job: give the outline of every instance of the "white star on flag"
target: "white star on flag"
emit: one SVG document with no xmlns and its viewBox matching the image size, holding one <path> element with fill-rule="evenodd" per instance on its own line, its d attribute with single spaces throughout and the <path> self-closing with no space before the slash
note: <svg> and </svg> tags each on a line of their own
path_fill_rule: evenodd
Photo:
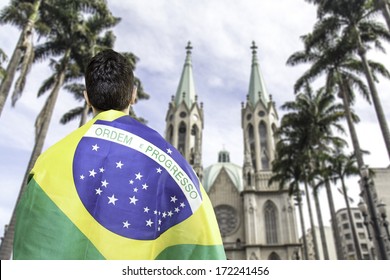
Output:
<svg viewBox="0 0 390 280">
<path fill-rule="evenodd" d="M 124 164 L 120 161 L 118 162 L 116 162 L 116 168 L 120 168 L 121 169 Z"/>
<path fill-rule="evenodd" d="M 169 148 L 168 147 L 167 152 L 168 154 L 172 154 L 172 150 Z"/>
<path fill-rule="evenodd" d="M 163 170 L 159 167 L 160 168 L 156 168 L 157 173 L 161 173 L 162 171 Z"/>
<path fill-rule="evenodd" d="M 84 180 L 85 176 L 83 175 L 81 175 L 80 178 L 82 180 Z"/>
<path fill-rule="evenodd" d="M 96 173 L 97 174 L 94 170 L 95 169 L 93 169 L 89 171 L 90 173 L 90 175 L 88 176 L 92 177 L 90 176 L 95 177 Z"/>
<path fill-rule="evenodd" d="M 144 176 L 143 175 L 142 176 L 140 172 L 136 174 L 135 175 L 137 180 L 142 180 L 140 179 Z"/>
<path fill-rule="evenodd" d="M 130 204 L 132 204 L 136 205 L 136 203 L 138 200 L 134 195 L 133 197 L 129 197 L 130 201 Z"/>
<path fill-rule="evenodd" d="M 108 180 L 103 180 L 105 181 L 101 181 L 102 186 L 106 188 L 107 188 L 107 185 L 110 184 L 106 181 Z"/>
<path fill-rule="evenodd" d="M 128 228 L 130 225 L 131 224 L 127 221 L 125 221 L 124 223 L 123 221 L 123 226 L 124 228 Z"/>
<path fill-rule="evenodd" d="M 98 189 L 95 189 L 97 195 L 101 195 L 102 191 L 99 187 Z"/>
<path fill-rule="evenodd" d="M 115 198 L 114 194 L 110 197 L 108 197 L 109 201 L 108 204 L 113 203 L 111 204 L 115 205 L 115 202 L 119 199 Z"/>
<path fill-rule="evenodd" d="M 176 196 L 175 196 L 171 197 L 170 203 L 171 202 L 175 203 L 177 200 Z"/>
<path fill-rule="evenodd" d="M 148 207 L 144 207 L 144 212 L 147 213 L 148 213 L 150 209 Z"/>
<path fill-rule="evenodd" d="M 151 227 L 154 222 L 152 221 L 151 220 L 151 219 L 147 220 L 146 221 L 146 226 L 147 226 Z"/>
<path fill-rule="evenodd" d="M 98 151 L 98 150 L 100 147 L 96 144 L 92 146 L 92 150 L 94 151 Z"/>
<path fill-rule="evenodd" d="M 102 173 L 106 170 L 102 167 L 100 169 L 99 167 L 99 172 Z"/>
<path fill-rule="evenodd" d="M 148 186 L 146 183 L 142 185 L 142 189 L 143 189 L 147 190 Z"/>
</svg>

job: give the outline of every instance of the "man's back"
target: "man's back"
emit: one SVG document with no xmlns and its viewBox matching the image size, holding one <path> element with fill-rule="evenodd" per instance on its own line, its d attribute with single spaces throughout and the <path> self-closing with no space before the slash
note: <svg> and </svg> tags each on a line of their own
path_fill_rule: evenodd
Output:
<svg viewBox="0 0 390 280">
<path fill-rule="evenodd" d="M 112 110 L 101 113 L 93 120 L 52 147 L 40 157 L 32 172 L 33 176 L 18 209 L 18 220 L 16 229 L 14 258 L 19 259 L 198 259 L 225 259 L 221 238 L 213 210 L 208 197 L 191 167 L 174 147 L 169 144 L 155 131 L 143 125 L 121 112 Z"/>
</svg>

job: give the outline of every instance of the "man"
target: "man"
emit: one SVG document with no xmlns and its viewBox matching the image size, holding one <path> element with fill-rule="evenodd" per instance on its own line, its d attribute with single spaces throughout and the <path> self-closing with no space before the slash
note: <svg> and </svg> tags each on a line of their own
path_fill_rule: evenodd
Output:
<svg viewBox="0 0 390 280">
<path fill-rule="evenodd" d="M 39 157 L 32 171 L 26 191 L 18 205 L 14 244 L 14 259 L 226 259 L 218 227 L 212 206 L 197 177 L 191 167 L 174 147 L 164 140 L 158 133 L 128 116 L 130 107 L 136 101 L 136 89 L 130 64 L 123 56 L 112 50 L 106 50 L 96 55 L 88 65 L 85 78 L 86 86 L 85 99 L 92 108 L 95 117 L 85 125 L 78 129 L 50 148 Z"/>
</svg>

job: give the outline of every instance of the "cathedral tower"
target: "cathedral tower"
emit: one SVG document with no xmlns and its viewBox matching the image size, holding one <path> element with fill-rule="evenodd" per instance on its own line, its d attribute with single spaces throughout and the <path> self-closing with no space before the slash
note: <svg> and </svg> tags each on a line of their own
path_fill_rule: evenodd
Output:
<svg viewBox="0 0 390 280">
<path fill-rule="evenodd" d="M 204 120 L 203 117 L 203 104 L 198 105 L 197 95 L 195 90 L 195 86 L 193 77 L 191 55 L 192 47 L 189 41 L 186 50 L 186 57 L 178 87 L 175 96 L 172 97 L 166 117 L 166 132 L 165 139 L 171 143 L 187 160 L 193 167 L 200 180 L 203 176 L 202 157 L 202 136 Z"/>
<path fill-rule="evenodd" d="M 252 48 L 252 61 L 250 78 L 246 104 L 242 103 L 242 113 L 241 115 L 244 140 L 244 189 L 268 190 L 268 182 L 263 174 L 269 174 L 271 169 L 271 164 L 275 157 L 275 138 L 274 136 L 277 126 L 278 117 L 274 102 L 272 102 L 271 96 L 268 95 L 257 58 L 257 47 L 253 41 Z"/>
<path fill-rule="evenodd" d="M 272 176 L 272 162 L 275 157 L 275 135 L 278 119 L 278 115 L 271 97 L 267 92 L 257 56 L 257 47 L 253 41 L 251 48 L 252 52 L 252 60 L 249 87 L 246 103 L 242 103 L 241 114 L 244 144 L 243 183 L 243 202 L 245 222 L 246 259 L 293 259 L 299 251 L 299 246 L 297 237 L 295 213 L 293 205 L 287 191 L 279 189 L 277 184 L 268 185 L 268 181 Z"/>
</svg>

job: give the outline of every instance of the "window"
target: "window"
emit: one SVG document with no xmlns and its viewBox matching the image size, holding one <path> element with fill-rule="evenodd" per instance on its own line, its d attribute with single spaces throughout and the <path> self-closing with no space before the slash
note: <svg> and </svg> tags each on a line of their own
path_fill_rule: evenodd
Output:
<svg viewBox="0 0 390 280">
<path fill-rule="evenodd" d="M 251 157 L 252 165 L 255 171 L 256 169 L 257 171 L 256 158 L 255 139 L 254 136 L 254 129 L 252 125 L 250 123 L 248 126 L 248 139 L 250 147 L 250 153 Z"/>
<path fill-rule="evenodd" d="M 349 223 L 344 223 L 343 225 L 343 229 L 349 229 Z"/>
<path fill-rule="evenodd" d="M 354 248 L 353 244 L 348 244 L 347 247 L 348 252 L 354 252 Z"/>
<path fill-rule="evenodd" d="M 355 212 L 354 215 L 355 218 L 357 219 L 361 219 L 362 218 L 360 213 L 359 212 Z"/>
<path fill-rule="evenodd" d="M 346 233 L 348 234 L 345 234 L 345 239 L 347 240 L 351 240 L 352 238 L 351 234 L 350 233 Z"/>
<path fill-rule="evenodd" d="M 237 227 L 239 222 L 238 219 L 238 215 L 236 209 L 229 205 L 219 205 L 215 208 L 215 212 L 218 223 L 220 230 L 221 233 L 223 237 L 230 235 L 234 232 Z"/>
<path fill-rule="evenodd" d="M 356 227 L 359 228 L 363 228 L 363 224 L 359 222 L 357 224 L 356 222 Z"/>
<path fill-rule="evenodd" d="M 277 221 L 277 211 L 276 207 L 274 203 L 268 200 L 265 204 L 264 209 L 266 232 L 266 238 L 267 244 L 277 244 L 278 242 Z"/>
<path fill-rule="evenodd" d="M 264 170 L 268 170 L 269 168 L 269 160 L 270 160 L 268 152 L 267 130 L 266 125 L 262 120 L 259 125 L 260 146 L 261 152 L 261 161 L 262 169 Z"/>
<path fill-rule="evenodd" d="M 280 257 L 277 253 L 273 252 L 269 255 L 268 259 L 271 260 L 280 260 Z"/>
<path fill-rule="evenodd" d="M 172 145 L 173 143 L 173 127 L 174 126 L 170 125 L 167 132 L 167 141 L 171 143 Z"/>
<path fill-rule="evenodd" d="M 360 232 L 359 234 L 358 232 L 359 239 L 365 239 L 366 237 L 364 232 Z"/>
<path fill-rule="evenodd" d="M 197 125 L 193 125 L 191 130 L 190 139 L 190 144 L 191 150 L 190 159 L 189 161 L 191 165 L 195 163 L 199 163 L 195 161 L 197 160 L 198 161 L 201 159 L 195 159 L 195 157 L 199 155 L 196 154 L 199 153 L 200 143 L 199 129 L 198 129 Z"/>
<path fill-rule="evenodd" d="M 343 213 L 342 215 L 341 213 L 341 220 L 343 221 L 347 220 L 347 214 Z"/>
<path fill-rule="evenodd" d="M 186 142 L 186 134 L 187 130 L 186 126 L 183 121 L 179 126 L 178 135 L 178 149 L 180 153 L 184 156 L 185 156 Z"/>
<path fill-rule="evenodd" d="M 361 245 L 361 249 L 364 251 L 368 251 L 368 245 L 366 243 L 362 243 Z"/>
</svg>

